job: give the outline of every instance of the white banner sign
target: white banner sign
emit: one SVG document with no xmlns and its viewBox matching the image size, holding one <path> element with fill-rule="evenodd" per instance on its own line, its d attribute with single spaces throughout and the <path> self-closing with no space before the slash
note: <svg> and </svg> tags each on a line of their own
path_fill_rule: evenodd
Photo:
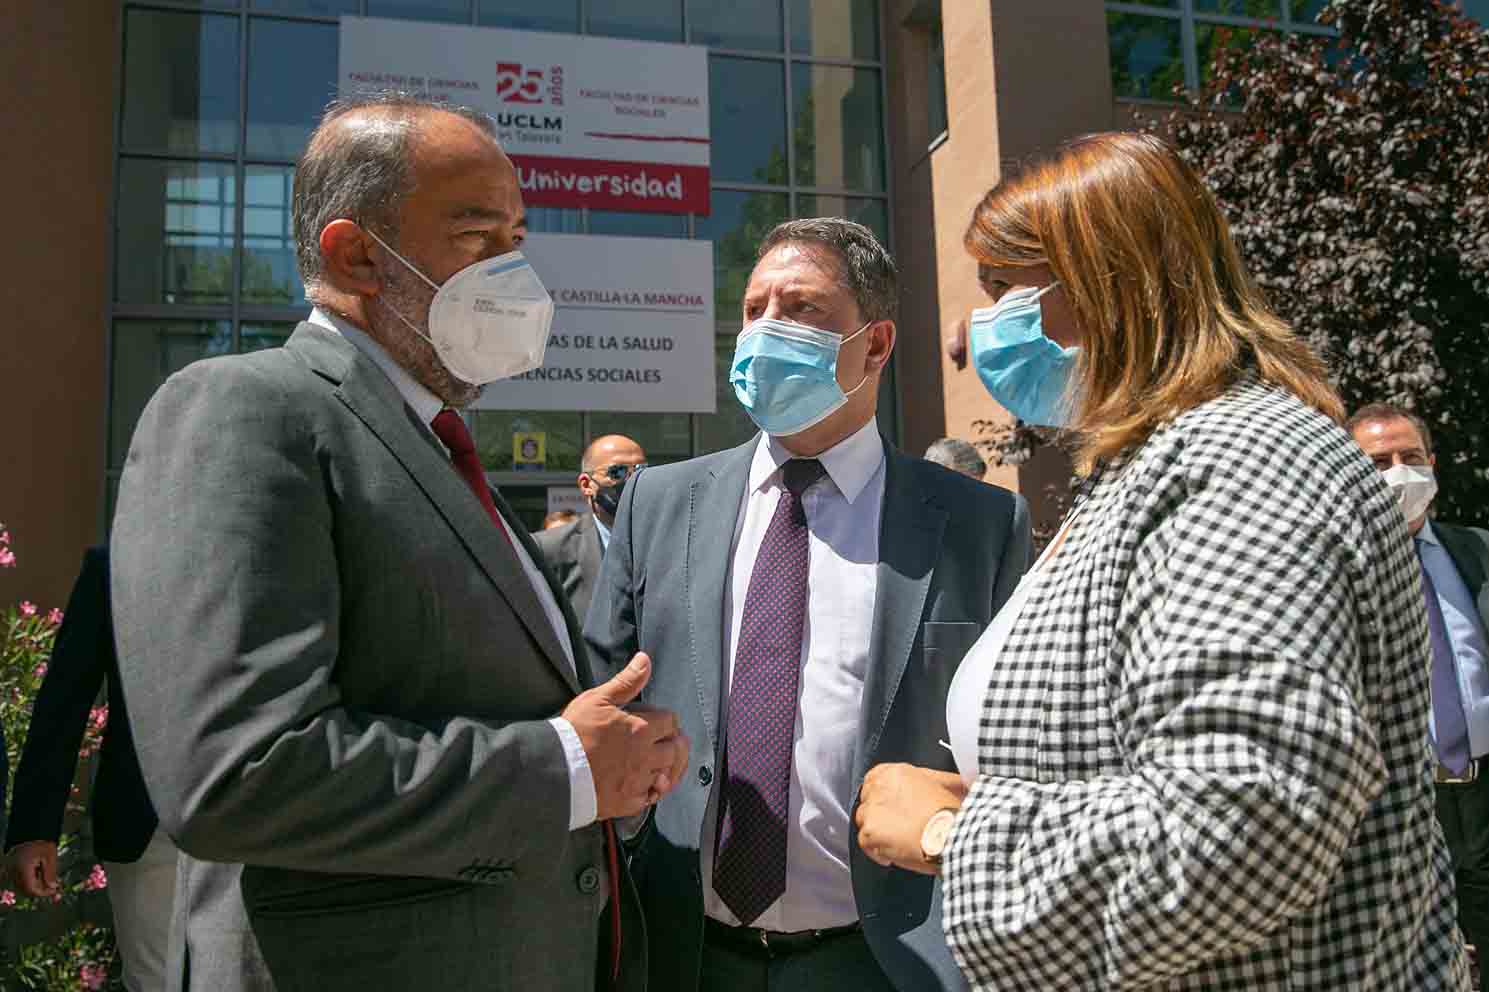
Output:
<svg viewBox="0 0 1489 992">
<path fill-rule="evenodd" d="M 532 233 L 522 248 L 555 300 L 556 312 L 543 367 L 519 377 L 489 384 L 475 407 L 491 409 L 713 413 L 715 409 L 713 246 L 709 241 Z"/>
<path fill-rule="evenodd" d="M 530 206 L 582 207 L 649 212 L 708 214 L 710 161 L 707 48 L 701 46 L 640 42 L 596 37 L 345 16 L 340 26 L 339 85 L 344 95 L 391 88 L 416 91 L 483 111 L 495 118 L 501 142 L 517 166 L 525 201 Z"/>
</svg>

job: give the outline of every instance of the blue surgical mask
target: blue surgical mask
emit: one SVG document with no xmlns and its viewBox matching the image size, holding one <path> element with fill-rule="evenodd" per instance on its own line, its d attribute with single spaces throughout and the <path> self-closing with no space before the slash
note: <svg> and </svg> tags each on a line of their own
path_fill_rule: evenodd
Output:
<svg viewBox="0 0 1489 992">
<path fill-rule="evenodd" d="M 1043 334 L 1040 298 L 1059 284 L 1055 281 L 1045 287 L 1009 291 L 993 306 L 972 311 L 968 346 L 980 379 L 994 399 L 1021 420 L 1032 425 L 1063 427 L 1071 421 L 1070 388 L 1080 349 L 1063 348 Z"/>
<path fill-rule="evenodd" d="M 840 346 L 863 332 L 872 321 L 846 336 L 783 320 L 765 318 L 752 322 L 738 335 L 730 378 L 737 399 L 760 430 L 772 436 L 791 436 L 807 430 L 835 412 L 867 381 L 867 376 L 845 394 L 837 382 L 836 364 Z"/>
</svg>

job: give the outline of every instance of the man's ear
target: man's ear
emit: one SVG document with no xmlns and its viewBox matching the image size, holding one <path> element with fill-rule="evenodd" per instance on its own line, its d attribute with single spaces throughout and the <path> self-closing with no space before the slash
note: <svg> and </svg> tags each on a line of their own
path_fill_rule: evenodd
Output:
<svg viewBox="0 0 1489 992">
<path fill-rule="evenodd" d="M 866 355 L 866 365 L 875 372 L 882 372 L 887 365 L 896 341 L 896 326 L 893 320 L 880 320 L 870 326 L 868 330 L 869 343 Z"/>
<path fill-rule="evenodd" d="M 326 281 L 335 289 L 365 297 L 375 296 L 381 291 L 382 281 L 370 253 L 375 243 L 359 225 L 348 219 L 342 218 L 330 222 L 320 231 L 319 246 L 323 261 Z"/>
<path fill-rule="evenodd" d="M 588 473 L 581 473 L 577 479 L 578 487 L 586 497 L 593 498 L 599 488 L 598 485 Z"/>
</svg>

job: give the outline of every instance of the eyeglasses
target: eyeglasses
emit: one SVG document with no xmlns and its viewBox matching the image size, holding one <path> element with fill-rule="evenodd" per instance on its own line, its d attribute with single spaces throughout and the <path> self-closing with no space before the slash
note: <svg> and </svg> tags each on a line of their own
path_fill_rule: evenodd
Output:
<svg viewBox="0 0 1489 992">
<path fill-rule="evenodd" d="M 597 474 L 616 483 L 623 481 L 635 472 L 646 467 L 647 463 L 642 462 L 634 465 L 620 464 L 613 464 L 603 469 Z"/>
</svg>

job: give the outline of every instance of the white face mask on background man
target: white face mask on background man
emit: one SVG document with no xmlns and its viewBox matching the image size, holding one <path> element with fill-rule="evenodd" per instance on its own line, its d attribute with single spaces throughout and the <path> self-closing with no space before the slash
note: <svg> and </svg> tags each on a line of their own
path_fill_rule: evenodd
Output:
<svg viewBox="0 0 1489 992">
<path fill-rule="evenodd" d="M 1426 513 L 1438 490 L 1435 474 L 1431 466 L 1398 464 L 1382 473 L 1383 478 L 1395 497 L 1408 523 L 1415 522 Z"/>
</svg>

